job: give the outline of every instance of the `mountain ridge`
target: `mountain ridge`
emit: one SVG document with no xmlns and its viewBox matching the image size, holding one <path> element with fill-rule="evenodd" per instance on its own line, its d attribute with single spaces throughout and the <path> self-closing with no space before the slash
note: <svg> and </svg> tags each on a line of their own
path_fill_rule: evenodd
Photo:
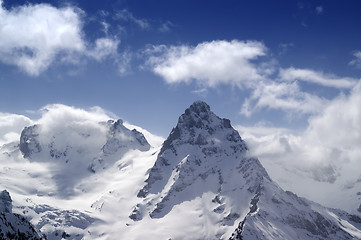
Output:
<svg viewBox="0 0 361 240">
<path fill-rule="evenodd" d="M 31 126 L 24 129 L 18 145 L 1 147 L 1 161 L 10 166 L 0 178 L 3 188 L 10 187 L 17 199 L 14 209 L 25 216 L 50 239 L 61 239 L 63 234 L 65 238 L 80 239 L 251 239 L 361 239 L 361 218 L 339 210 L 327 208 L 289 192 L 282 190 L 270 177 L 258 159 L 250 155 L 248 147 L 237 131 L 232 126 L 230 120 L 218 117 L 205 102 L 197 101 L 184 111 L 162 146 L 150 146 L 147 140 L 141 132 L 128 129 L 121 120 L 87 123 L 71 122 L 53 129 L 40 125 Z M 36 185 L 32 187 L 16 180 L 18 175 Z M 9 177 L 12 172 L 15 178 Z M 36 170 L 35 166 L 42 168 Z"/>
</svg>

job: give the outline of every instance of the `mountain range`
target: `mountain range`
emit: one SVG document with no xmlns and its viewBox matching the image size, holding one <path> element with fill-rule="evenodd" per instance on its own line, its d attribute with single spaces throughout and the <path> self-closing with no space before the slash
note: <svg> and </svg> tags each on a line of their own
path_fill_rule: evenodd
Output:
<svg viewBox="0 0 361 240">
<path fill-rule="evenodd" d="M 3 190 L 0 195 L 0 235 L 4 239 L 210 239 L 361 239 L 361 214 L 326 207 L 285 190 L 272 180 L 256 156 L 252 156 L 246 143 L 232 126 L 230 120 L 218 117 L 205 102 L 196 101 L 179 118 L 177 124 L 163 143 L 159 144 L 159 138 L 142 129 L 118 120 L 110 120 L 106 122 L 65 122 L 56 128 L 40 124 L 26 127 L 22 132 L 19 141 L 6 144 L 0 148 L 0 185 Z"/>
</svg>

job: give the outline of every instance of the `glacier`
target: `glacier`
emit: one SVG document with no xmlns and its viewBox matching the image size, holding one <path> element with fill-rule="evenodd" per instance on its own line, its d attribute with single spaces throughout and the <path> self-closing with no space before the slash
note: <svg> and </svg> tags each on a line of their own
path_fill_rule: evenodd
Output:
<svg viewBox="0 0 361 240">
<path fill-rule="evenodd" d="M 178 122 L 165 141 L 140 128 L 119 120 L 98 121 L 78 121 L 62 122 L 52 128 L 43 123 L 26 127 L 22 132 L 19 141 L 5 144 L 0 148 L 0 186 L 3 190 L 5 200 L 0 205 L 1 213 L 11 214 L 7 192 L 11 194 L 11 213 L 25 219 L 27 228 L 19 227 L 28 235 L 33 228 L 33 238 L 61 239 L 252 239 L 361 239 L 361 214 L 351 214 L 345 211 L 328 208 L 284 190 L 272 180 L 256 156 L 252 156 L 246 143 L 232 126 L 230 120 L 218 117 L 205 102 L 196 101 L 179 117 Z M 17 220 L 13 220 L 13 225 L 20 226 Z"/>
</svg>

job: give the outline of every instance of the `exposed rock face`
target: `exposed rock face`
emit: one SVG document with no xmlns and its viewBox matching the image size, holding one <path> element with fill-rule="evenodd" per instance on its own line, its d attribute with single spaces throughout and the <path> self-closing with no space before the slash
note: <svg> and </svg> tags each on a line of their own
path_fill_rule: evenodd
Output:
<svg viewBox="0 0 361 240">
<path fill-rule="evenodd" d="M 343 227 L 346 223 L 356 229 L 357 234 L 361 234 L 357 216 L 350 215 L 344 212 L 329 209 L 285 191 L 272 181 L 258 159 L 249 156 L 247 146 L 236 131 L 232 127 L 229 120 L 217 117 L 205 102 L 194 102 L 180 117 L 178 123 L 164 143 L 154 165 L 151 169 L 145 185 L 137 195 L 144 199 L 142 204 L 137 204 L 129 216 L 133 221 L 140 222 L 144 217 L 144 213 L 148 213 L 152 219 L 157 219 L 165 217 L 178 205 L 206 195 L 214 195 L 210 204 L 203 200 L 204 204 L 214 206 L 213 213 L 204 213 L 216 219 L 213 228 L 224 229 L 234 229 L 230 232 L 226 230 L 221 231 L 213 236 L 201 235 L 194 238 L 201 238 L 205 236 L 210 239 L 355 239 L 348 227 Z"/>
<path fill-rule="evenodd" d="M 41 125 L 25 128 L 21 136 L 20 149 L 30 164 L 34 161 L 51 161 L 51 178 L 56 184 L 56 196 L 70 202 L 75 201 L 73 205 L 79 207 L 79 198 L 100 195 L 102 197 L 91 206 L 96 212 L 90 212 L 79 209 L 62 209 L 58 206 L 51 206 L 26 200 L 27 206 L 18 207 L 13 211 L 20 211 L 34 223 L 50 239 L 58 240 L 63 239 L 203 239 L 215 240 L 224 239 L 242 239 L 246 240 L 263 239 L 273 240 L 277 239 L 328 240 L 361 239 L 361 217 L 338 210 L 330 209 L 283 190 L 273 182 L 257 158 L 250 155 L 247 146 L 228 120 L 217 117 L 206 103 L 198 101 L 192 104 L 179 118 L 177 125 L 171 132 L 161 149 L 151 149 L 142 133 L 126 128 L 121 120 L 96 123 L 84 128 L 82 124 L 64 128 L 60 126 L 54 131 L 48 127 L 48 136 L 44 136 Z M 4 191 L 0 193 L 0 239 L 39 239 L 39 235 L 26 220 L 19 215 L 13 214 L 11 208 L 12 202 L 8 192 Z M 36 197 L 51 200 L 52 195 Z M 77 141 L 66 141 L 74 137 Z M 28 175 L 31 177 L 43 175 Z"/>
<path fill-rule="evenodd" d="M 150 149 L 150 146 L 143 134 L 134 129 L 130 130 L 123 125 L 123 121 L 120 119 L 116 121 L 110 119 L 106 124 L 107 128 L 109 129 L 107 133 L 107 141 L 102 148 L 103 154 L 109 155 L 113 154 L 123 148 L 128 148 L 138 149 L 142 151 L 146 151 Z"/>
<path fill-rule="evenodd" d="M 25 127 L 21 134 L 20 141 L 20 146 L 19 146 L 21 151 L 26 158 L 31 157 L 32 154 L 40 152 L 42 149 L 38 140 L 39 133 L 38 132 L 38 125 L 34 125 L 29 127 Z"/>
<path fill-rule="evenodd" d="M 120 119 L 116 121 L 112 120 L 100 123 L 95 126 L 90 126 L 91 132 L 86 132 L 82 129 L 77 129 L 77 126 L 67 126 L 53 131 L 41 132 L 42 125 L 36 125 L 24 128 L 21 134 L 20 143 L 20 150 L 25 158 L 31 159 L 35 161 L 49 161 L 49 159 L 55 159 L 57 163 L 66 163 L 70 166 L 72 162 L 78 167 L 83 164 L 86 170 L 87 168 L 94 172 L 99 169 L 106 167 L 108 160 L 108 165 L 113 163 L 109 158 L 119 159 L 125 153 L 129 150 L 136 149 L 143 151 L 149 150 L 150 146 L 142 133 L 134 129 L 130 130 L 123 125 L 123 121 Z M 43 156 L 34 158 L 33 155 L 41 153 Z M 40 134 L 54 134 L 51 136 L 44 136 Z M 76 143 L 72 138 L 77 139 Z"/>
<path fill-rule="evenodd" d="M 6 190 L 4 190 L 0 192 L 0 212 L 8 213 L 12 213 L 12 200 L 8 191 Z"/>
<path fill-rule="evenodd" d="M 295 193 L 284 191 L 278 187 L 271 181 L 264 181 L 261 186 L 256 201 L 251 201 L 250 210 L 246 217 L 239 224 L 230 238 L 230 240 L 243 239 L 321 239 L 356 239 L 353 231 L 356 230 L 356 236 L 360 236 L 360 218 L 342 211 L 333 209 L 329 209 L 303 198 L 298 197 Z M 350 231 L 353 227 L 355 229 Z"/>
<path fill-rule="evenodd" d="M 88 215 L 88 213 L 84 213 L 77 210 L 64 210 L 55 208 L 45 204 L 39 205 L 34 205 L 26 207 L 22 209 L 23 214 L 30 217 L 36 214 L 39 218 L 35 226 L 38 229 L 45 235 L 47 239 L 52 240 L 70 239 L 75 240 L 79 240 L 84 239 L 84 235 L 88 227 L 95 222 L 102 222 L 98 219 L 96 219 Z"/>
<path fill-rule="evenodd" d="M 19 239 L 28 240 L 26 239 L 33 240 L 41 239 L 39 234 L 30 223 L 22 215 L 12 213 L 12 201 L 9 192 L 3 190 L 0 194 L 0 239 L 8 240 Z"/>
<path fill-rule="evenodd" d="M 178 124 L 171 132 L 169 136 L 164 143 L 157 160 L 154 166 L 151 170 L 145 186 L 138 195 L 144 198 L 149 192 L 154 193 L 160 192 L 167 182 L 173 170 L 177 168 L 177 171 L 185 174 L 196 171 L 199 165 L 208 169 L 197 176 L 193 174 L 194 178 L 200 177 L 205 178 L 211 173 L 213 174 L 217 173 L 218 163 L 221 161 L 230 163 L 234 162 L 228 158 L 237 157 L 244 157 L 247 151 L 247 147 L 237 131 L 232 128 L 228 119 L 222 119 L 218 117 L 212 112 L 207 104 L 199 101 L 191 105 L 179 118 Z M 153 187 L 154 183 L 158 183 L 159 187 Z M 177 189 L 185 187 L 184 182 L 183 187 L 178 186 Z M 186 176 L 180 175 L 181 180 Z M 259 162 L 255 158 L 254 162 Z M 194 182 L 193 178 L 189 181 Z"/>
<path fill-rule="evenodd" d="M 154 208 L 150 213 L 151 218 L 160 218 L 168 214 L 174 206 L 180 203 L 179 199 L 190 200 L 197 197 L 201 197 L 204 193 L 211 192 L 215 195 L 214 200 L 215 207 L 212 211 L 219 215 L 221 225 L 233 226 L 238 219 L 243 219 L 248 211 L 248 204 L 235 204 L 233 209 L 229 211 L 230 198 L 239 196 L 240 200 L 251 201 L 264 178 L 269 179 L 268 174 L 256 158 L 248 156 L 248 148 L 235 129 L 233 129 L 228 119 L 221 119 L 212 112 L 207 104 L 199 101 L 192 104 L 179 118 L 178 123 L 164 143 L 156 161 L 142 190 L 138 193 L 138 197 L 146 197 L 156 195 L 157 200 L 147 204 L 154 204 Z M 130 216 L 139 221 L 141 214 L 137 211 L 138 205 Z"/>
<path fill-rule="evenodd" d="M 150 145 L 145 138 L 143 134 L 135 129 L 130 130 L 123 125 L 123 121 L 120 119 L 116 121 L 112 120 L 107 121 L 105 125 L 107 129 L 106 138 L 106 143 L 102 146 L 101 151 L 99 156 L 94 158 L 89 168 L 92 172 L 96 172 L 100 169 L 103 169 L 115 162 L 110 159 L 118 159 L 122 157 L 128 150 L 135 150 L 146 151 L 150 149 Z"/>
</svg>

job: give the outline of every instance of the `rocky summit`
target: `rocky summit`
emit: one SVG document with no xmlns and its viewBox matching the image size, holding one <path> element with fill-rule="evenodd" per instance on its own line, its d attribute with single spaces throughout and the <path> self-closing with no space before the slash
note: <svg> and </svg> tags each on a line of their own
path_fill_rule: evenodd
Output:
<svg viewBox="0 0 361 240">
<path fill-rule="evenodd" d="M 150 133 L 143 134 L 141 130 L 132 129 L 121 120 L 111 120 L 104 122 L 69 123 L 52 128 L 45 125 L 37 125 L 26 127 L 21 135 L 20 144 L 8 144 L 1 147 L 0 163 L 5 165 L 1 168 L 0 181 L 17 199 L 13 203 L 8 192 L 2 192 L 0 196 L 2 217 L 18 219 L 12 225 L 20 224 L 24 215 L 25 234 L 34 234 L 34 240 L 41 235 L 36 235 L 38 230 L 49 239 L 208 239 L 252 240 L 257 239 L 300 239 L 304 240 L 325 239 L 361 239 L 361 217 L 340 210 L 328 208 L 280 188 L 270 177 L 256 156 L 252 156 L 246 143 L 232 126 L 230 120 L 218 117 L 205 102 L 197 101 L 185 110 L 165 141 L 160 146 L 151 146 L 146 138 L 155 138 Z"/>
<path fill-rule="evenodd" d="M 8 191 L 4 190 L 0 192 L 0 239 L 20 239 L 39 240 L 43 237 L 36 231 L 34 227 L 25 217 L 18 214 L 12 212 L 12 200 Z"/>
</svg>

